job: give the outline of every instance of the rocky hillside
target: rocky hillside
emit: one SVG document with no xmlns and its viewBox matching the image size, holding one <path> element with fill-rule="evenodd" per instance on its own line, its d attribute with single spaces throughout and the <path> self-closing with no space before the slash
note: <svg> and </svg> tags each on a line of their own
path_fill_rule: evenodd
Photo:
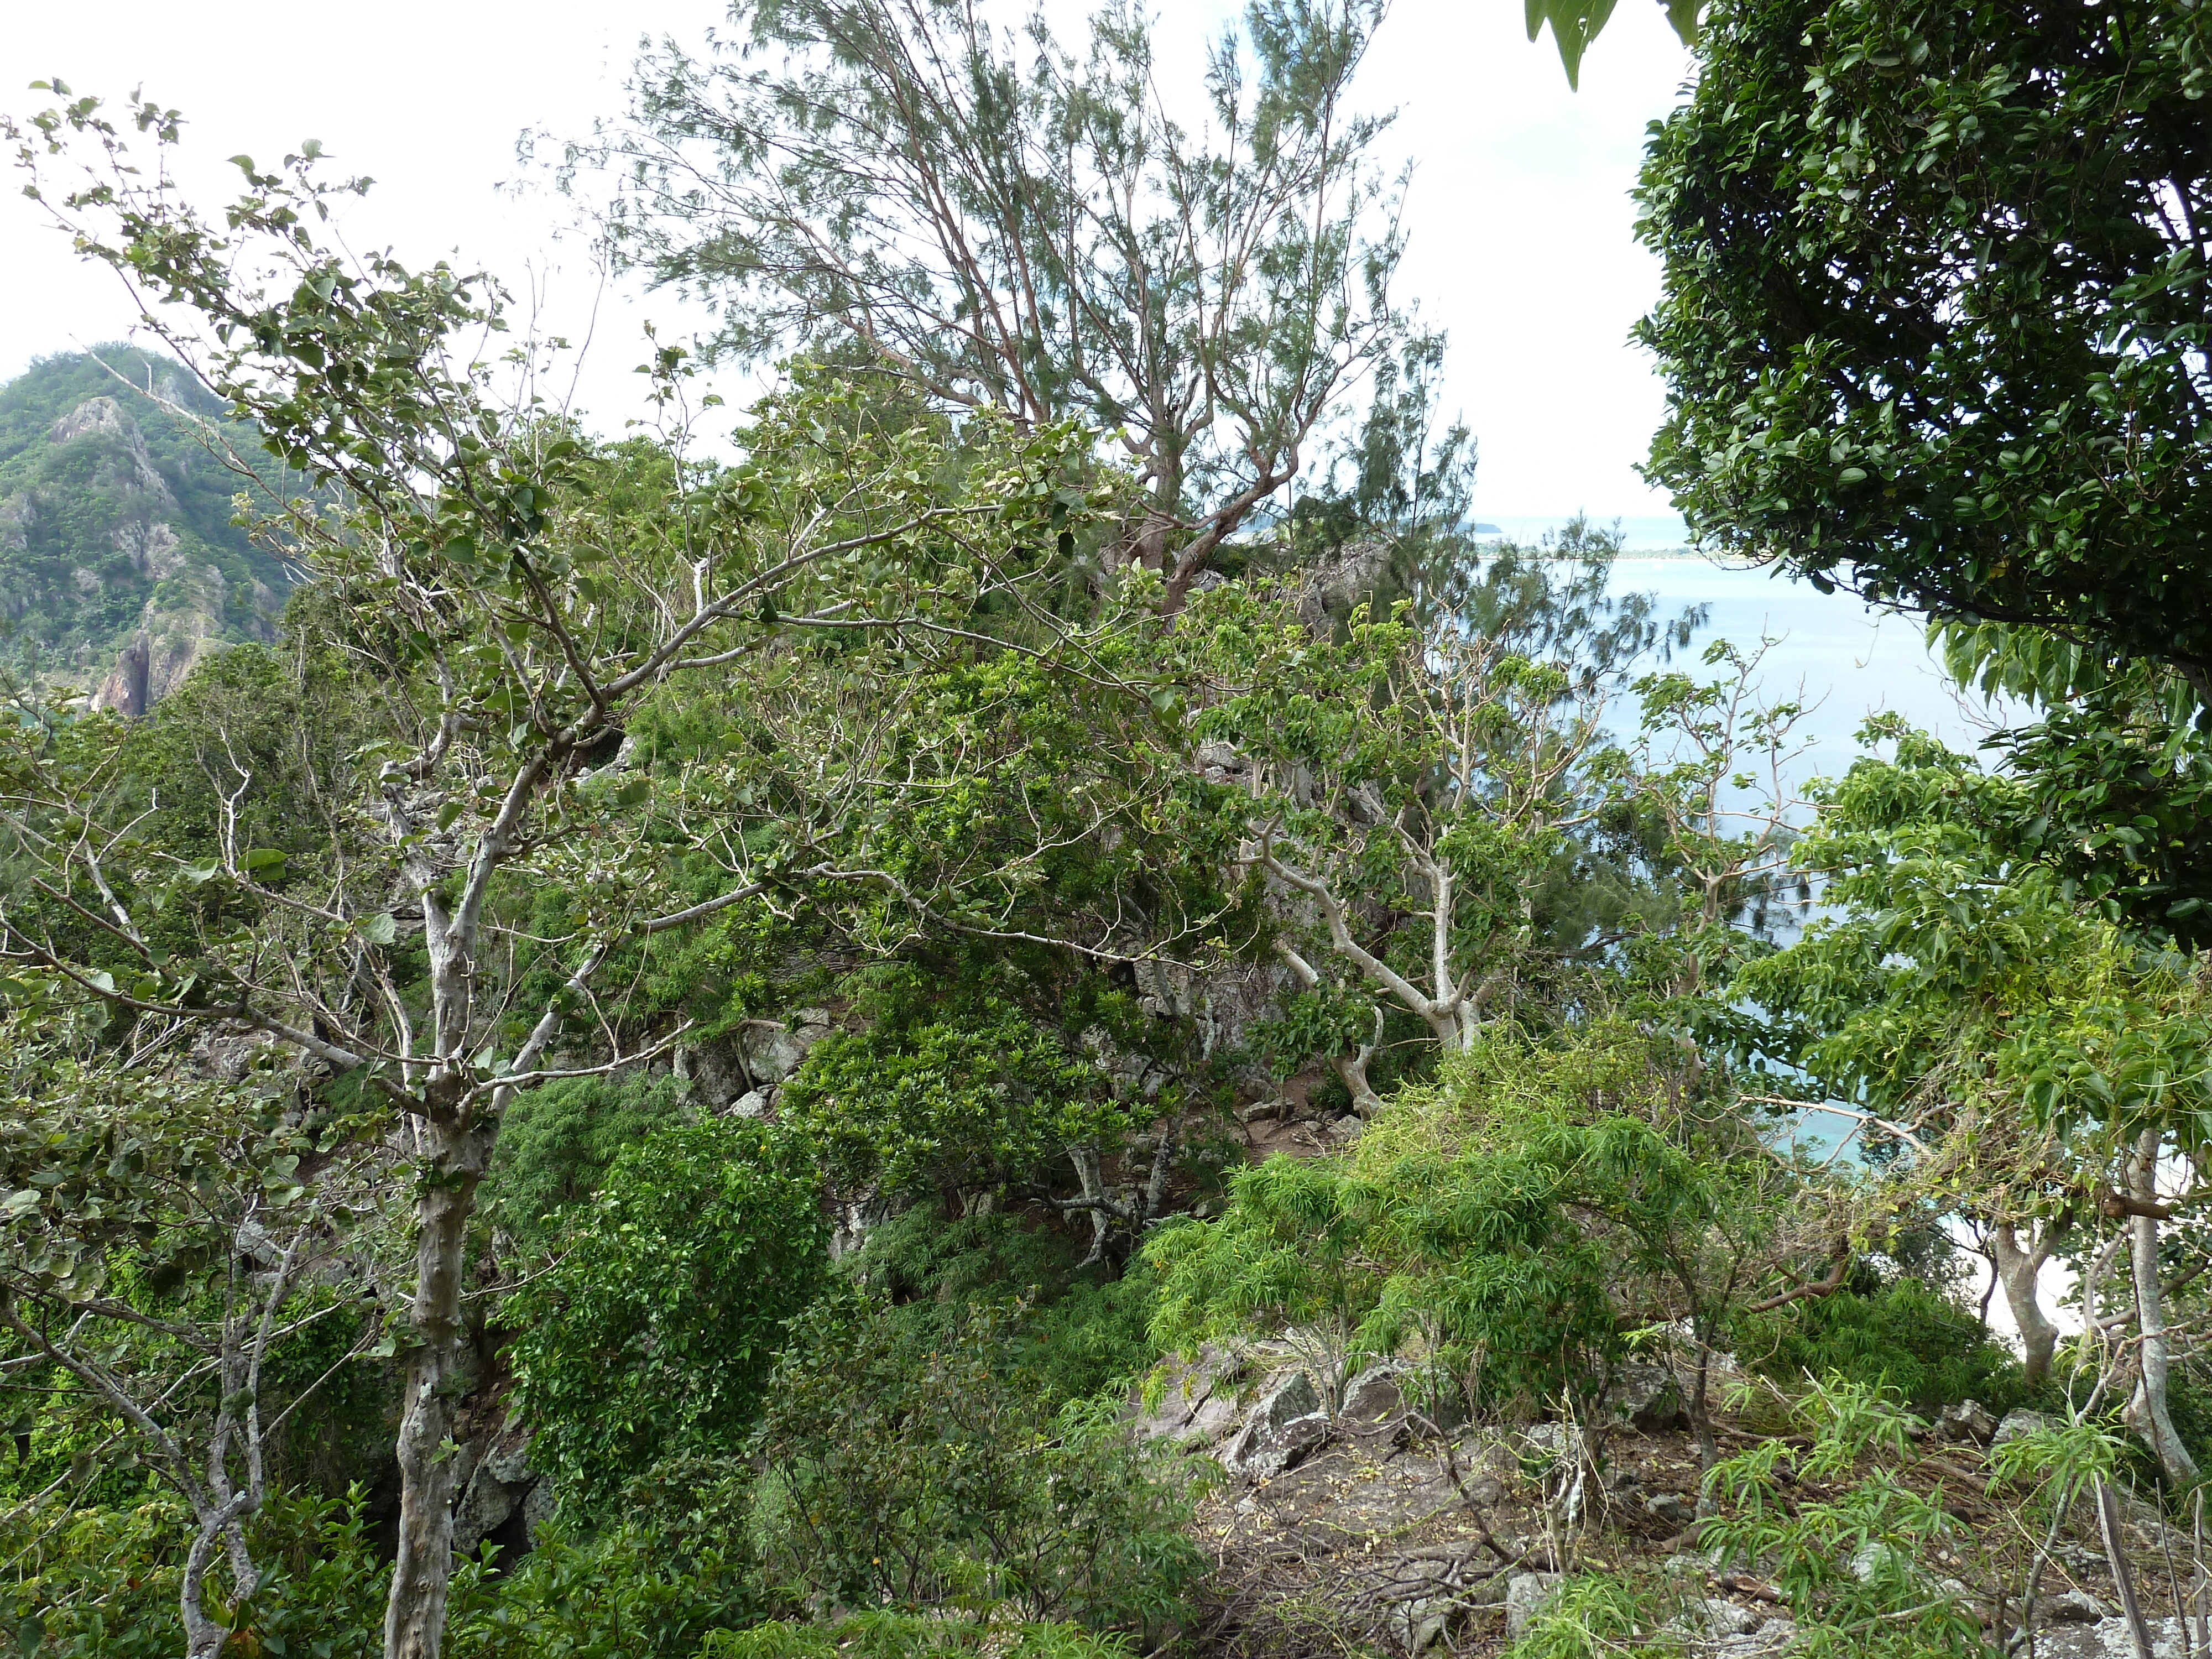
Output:
<svg viewBox="0 0 2212 1659">
<path fill-rule="evenodd" d="M 44 680 L 94 692 L 99 704 L 136 715 L 177 684 L 201 657 L 228 641 L 270 638 L 292 579 L 282 562 L 231 522 L 240 479 L 211 453 L 191 420 L 172 416 L 141 388 L 150 386 L 161 400 L 221 423 L 224 410 L 173 362 L 131 347 L 46 358 L 0 389 L 0 662 Z"/>
<path fill-rule="evenodd" d="M 1167 1363 L 1125 1412 L 1139 1440 L 1170 1443 L 1217 1462 L 1224 1478 L 1200 1506 L 1194 1531 L 1214 1565 L 1196 1600 L 1210 1614 L 1198 1646 L 1228 1659 L 1339 1652 L 1504 1659 L 1506 1655 L 1646 1651 L 1686 1659 L 1785 1659 L 1793 1653 L 1898 1654 L 1898 1646 L 1824 1645 L 1850 1633 L 1843 1616 L 1809 1632 L 1792 1613 L 1812 1581 L 1829 1601 L 1901 1589 L 1893 1604 L 1948 1602 L 2005 1653 L 2023 1647 L 2021 1583 L 2036 1586 L 2025 1620 L 2037 1659 L 2190 1659 L 2212 1650 L 2193 1622 L 2192 1574 L 2202 1547 L 2148 1501 L 2116 1489 L 2109 1544 L 2087 1501 L 2052 1527 L 1998 1455 L 2010 1442 L 2056 1431 L 2056 1419 L 2021 1408 L 1999 1419 L 1970 1400 L 1916 1420 L 1899 1453 L 1761 1460 L 1758 1448 L 1807 1448 L 1805 1437 L 1761 1431 L 1753 1419 L 1723 1412 L 1716 1430 L 1741 1468 L 1765 1468 L 1767 1498 L 1787 1492 L 1795 1520 L 1767 1538 L 1756 1572 L 1714 1540 L 1745 1537 L 1741 1514 L 1717 1519 L 1672 1365 L 1632 1360 L 1619 1368 L 1606 1413 L 1593 1423 L 1468 1424 L 1455 1409 L 1433 1421 L 1400 1391 L 1411 1369 L 1386 1360 L 1346 1380 L 1335 1410 L 1309 1360 L 1287 1343 L 1262 1341 Z M 1534 1629 L 1570 1586 L 1594 1577 L 1633 1591 L 1643 1620 L 1637 1640 L 1616 1645 Z M 1917 1553 L 1870 1539 L 1912 1506 L 1943 1517 Z M 2042 1568 L 2032 1577 L 2033 1534 L 2048 1528 Z M 2145 1648 L 2136 1647 L 2129 1607 L 2141 1612 Z M 1869 1499 L 1887 1507 L 1888 1522 L 1868 1522 Z M 2191 1631 L 2168 1612 L 2191 1608 Z"/>
</svg>

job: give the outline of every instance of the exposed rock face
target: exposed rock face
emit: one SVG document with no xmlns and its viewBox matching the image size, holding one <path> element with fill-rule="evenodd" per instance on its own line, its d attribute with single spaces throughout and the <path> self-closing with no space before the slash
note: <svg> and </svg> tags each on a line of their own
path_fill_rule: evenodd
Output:
<svg viewBox="0 0 2212 1659">
<path fill-rule="evenodd" d="M 1550 1601 L 1561 1577 L 1556 1573 L 1531 1571 L 1515 1574 L 1509 1579 L 1505 1601 L 1508 1636 L 1516 1640 L 1526 1633 L 1532 1621 Z"/>
<path fill-rule="evenodd" d="M 1667 1365 L 1642 1361 L 1629 1361 L 1622 1363 L 1614 1373 L 1607 1402 L 1615 1419 L 1648 1434 L 1678 1426 L 1687 1419 L 1673 1370 Z"/>
<path fill-rule="evenodd" d="M 101 446 L 107 451 L 110 481 L 124 488 L 141 491 L 173 509 L 178 502 L 167 480 L 155 465 L 141 429 L 113 397 L 95 396 L 80 404 L 48 429 L 47 442 L 58 447 L 88 436 L 112 441 Z"/>
<path fill-rule="evenodd" d="M 1346 543 L 1332 556 L 1312 567 L 1296 607 L 1299 618 L 1311 631 L 1324 632 L 1372 594 L 1389 571 L 1391 554 L 1389 544 L 1379 538 L 1364 538 Z"/>
<path fill-rule="evenodd" d="M 118 526 L 113 535 L 117 550 L 129 557 L 135 570 L 149 580 L 159 580 L 178 573 L 188 561 L 177 532 L 167 522 L 155 520 L 149 522 L 130 522 Z"/>
<path fill-rule="evenodd" d="M 821 1009 L 796 1010 L 787 1023 L 748 1021 L 737 1042 L 737 1052 L 744 1073 L 754 1086 L 781 1084 L 798 1070 L 809 1050 L 832 1030 L 831 1016 Z"/>
<path fill-rule="evenodd" d="M 1401 1416 L 1406 1408 L 1401 1387 L 1411 1369 L 1395 1360 L 1386 1360 L 1369 1365 L 1346 1383 L 1340 1417 L 1346 1425 L 1364 1429 L 1380 1428 Z"/>
<path fill-rule="evenodd" d="M 2075 1624 L 2036 1632 L 2034 1650 L 2039 1659 L 2135 1659 L 2136 1651 L 2125 1619 L 2111 1617 L 2092 1624 Z M 2151 1637 L 2153 1659 L 2185 1659 L 2194 1645 L 2186 1646 L 2179 1620 L 2168 1617 L 2146 1620 Z"/>
<path fill-rule="evenodd" d="M 1180 1443 L 1211 1445 L 1239 1424 L 1242 1413 L 1237 1385 L 1246 1371 L 1243 1358 L 1215 1345 L 1207 1345 L 1194 1360 L 1170 1359 L 1163 1366 L 1157 1395 L 1150 1408 L 1145 1403 L 1147 1390 L 1139 1389 L 1133 1397 L 1129 1411 L 1132 1431 L 1139 1439 L 1166 1439 Z"/>
<path fill-rule="evenodd" d="M 149 696 L 155 702 L 179 687 L 200 660 L 222 647 L 224 586 L 220 572 L 210 566 L 203 574 L 213 579 L 204 586 L 202 603 L 159 611 L 149 606 L 142 637 L 152 636 L 152 649 L 149 669 Z"/>
<path fill-rule="evenodd" d="M 2051 1425 L 2051 1419 L 2042 1413 L 2022 1408 L 2009 1412 L 1995 1429 L 1990 1443 L 1992 1450 Z"/>
<path fill-rule="evenodd" d="M 1955 1440 L 1989 1443 L 2001 1427 L 1997 1419 L 1978 1401 L 1968 1400 L 1944 1407 L 1940 1413 L 1939 1426 L 1946 1437 Z"/>
<path fill-rule="evenodd" d="M 508 1556 L 535 1545 L 538 1533 L 554 1509 L 552 1481 L 530 1466 L 528 1436 L 507 1434 L 484 1446 L 480 1443 L 462 1455 L 475 1456 L 453 1509 L 454 1548 L 458 1555 L 474 1555 L 484 1540 L 503 1533 Z"/>
<path fill-rule="evenodd" d="M 1333 1421 L 1325 1412 L 1314 1411 L 1291 1418 L 1277 1425 L 1255 1421 L 1233 1439 L 1221 1458 L 1225 1468 L 1254 1483 L 1274 1480 L 1329 1440 Z"/>
<path fill-rule="evenodd" d="M 129 720 L 142 717 L 151 706 L 150 681 L 151 641 L 142 631 L 124 648 L 114 666 L 91 700 L 94 710 L 110 710 Z"/>
</svg>

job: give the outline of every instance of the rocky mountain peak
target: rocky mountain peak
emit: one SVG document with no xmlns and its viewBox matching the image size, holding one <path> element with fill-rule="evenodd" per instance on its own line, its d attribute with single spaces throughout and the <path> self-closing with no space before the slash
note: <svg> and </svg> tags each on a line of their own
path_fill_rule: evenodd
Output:
<svg viewBox="0 0 2212 1659">
<path fill-rule="evenodd" d="M 235 478 L 207 452 L 199 422 L 227 423 L 224 408 L 168 361 L 121 346 L 43 361 L 0 388 L 0 617 L 11 625 L 0 650 L 18 671 L 49 684 L 94 693 L 95 706 L 143 714 L 209 654 L 234 641 L 270 639 L 292 578 L 279 561 L 232 524 Z M 116 377 L 160 388 L 155 398 L 136 398 Z"/>
<path fill-rule="evenodd" d="M 125 488 L 146 492 L 173 509 L 177 504 L 170 485 L 153 460 L 143 432 L 113 396 L 98 395 L 85 399 L 52 424 L 46 435 L 48 443 L 59 447 L 86 438 L 106 439 L 119 464 L 115 482 Z"/>
<path fill-rule="evenodd" d="M 137 427 L 113 398 L 103 395 L 88 398 L 59 419 L 48 429 L 47 441 L 57 444 L 66 443 L 88 434 L 100 434 L 115 436 L 143 447 L 143 435 Z"/>
</svg>

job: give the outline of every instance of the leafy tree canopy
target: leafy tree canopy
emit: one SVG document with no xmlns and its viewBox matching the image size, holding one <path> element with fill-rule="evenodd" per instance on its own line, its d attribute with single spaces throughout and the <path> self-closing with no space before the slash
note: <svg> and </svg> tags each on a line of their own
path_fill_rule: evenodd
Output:
<svg viewBox="0 0 2212 1659">
<path fill-rule="evenodd" d="M 1710 17 L 1690 101 L 1654 130 L 1639 190 L 1643 238 L 1666 262 L 1662 299 L 1638 330 L 1668 380 L 1670 405 L 1650 463 L 1705 544 L 1944 616 L 2052 629 L 2101 661 L 2168 663 L 2212 701 L 2212 610 L 2205 605 L 2212 522 L 2207 444 L 2208 236 L 2212 236 L 2212 155 L 2203 99 L 2212 88 L 2212 14 L 2175 0 L 1923 6 L 1896 0 L 1734 0 Z"/>
</svg>

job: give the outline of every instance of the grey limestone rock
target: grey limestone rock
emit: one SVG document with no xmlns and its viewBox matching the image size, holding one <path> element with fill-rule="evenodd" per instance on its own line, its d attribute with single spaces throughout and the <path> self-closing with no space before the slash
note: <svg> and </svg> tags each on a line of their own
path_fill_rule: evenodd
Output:
<svg viewBox="0 0 2212 1659">
<path fill-rule="evenodd" d="M 1609 1405 L 1616 1419 L 1648 1434 L 1679 1426 L 1686 1418 L 1679 1389 L 1671 1367 L 1645 1361 L 1627 1361 L 1614 1372 Z"/>
<path fill-rule="evenodd" d="M 1513 1574 L 1508 1581 L 1505 1602 L 1508 1636 L 1516 1640 L 1525 1633 L 1533 1620 L 1550 1599 L 1560 1580 L 1559 1574 L 1533 1571 Z"/>
<path fill-rule="evenodd" d="M 507 1485 L 524 1485 L 534 1480 L 536 1473 L 529 1462 L 530 1439 L 526 1436 L 507 1446 L 495 1448 L 486 1458 L 483 1467 L 492 1479 Z"/>
<path fill-rule="evenodd" d="M 1708 1596 L 1691 1604 L 1679 1624 L 1684 1633 L 1695 1638 L 1729 1638 L 1747 1636 L 1759 1630 L 1766 1621 L 1766 1614 L 1723 1598 Z"/>
<path fill-rule="evenodd" d="M 1237 1473 L 1255 1483 L 1273 1480 L 1285 1473 L 1330 1437 L 1332 1421 L 1326 1413 L 1316 1411 L 1271 1427 L 1256 1418 L 1232 1443 L 1225 1460 Z"/>
<path fill-rule="evenodd" d="M 1986 1443 L 1999 1431 L 2000 1424 L 1979 1402 L 1969 1400 L 1943 1407 L 1940 1420 L 1942 1430 L 1948 1438 Z"/>
<path fill-rule="evenodd" d="M 523 1502 L 523 1512 L 526 1540 L 533 1549 L 537 1547 L 544 1528 L 551 1519 L 557 1505 L 557 1494 L 552 1477 L 546 1475 L 535 1480 Z"/>
<path fill-rule="evenodd" d="M 1176 1358 L 1166 1361 L 1154 1403 L 1147 1409 L 1143 1388 L 1133 1391 L 1128 1411 L 1133 1436 L 1139 1440 L 1164 1438 L 1177 1443 L 1211 1443 L 1235 1428 L 1240 1412 L 1235 1385 L 1244 1372 L 1240 1358 L 1217 1345 L 1207 1344 L 1189 1361 Z"/>
<path fill-rule="evenodd" d="M 2107 1609 L 2095 1596 L 2079 1589 L 2069 1589 L 2061 1594 L 2038 1599 L 2035 1622 L 2040 1625 L 2098 1623 L 2108 1616 Z"/>
<path fill-rule="evenodd" d="M 2051 1419 L 2042 1413 L 2021 1408 L 2010 1412 L 1998 1423 L 1992 1434 L 1990 1443 L 1992 1450 L 2051 1425 Z"/>
<path fill-rule="evenodd" d="M 2037 1659 L 2133 1659 L 2136 1652 L 2125 1619 L 2110 1618 L 2095 1622 L 2059 1626 L 2036 1633 L 2034 1645 Z M 2185 1650 L 2179 1621 L 2170 1617 L 2148 1620 L 2153 1659 L 2184 1659 Z"/>
<path fill-rule="evenodd" d="M 1279 1430 L 1293 1419 L 1317 1413 L 1322 1409 L 1321 1401 L 1310 1377 L 1303 1370 L 1291 1371 L 1261 1397 L 1252 1419 L 1255 1425 L 1266 1430 Z"/>
<path fill-rule="evenodd" d="M 471 1480 L 454 1510 L 453 1543 L 456 1556 L 474 1556 L 484 1538 L 501 1526 L 513 1513 L 519 1498 L 515 1490 L 489 1476 L 480 1468 L 476 1477 Z"/>
<path fill-rule="evenodd" d="M 1401 1385 L 1409 1369 L 1396 1360 L 1383 1360 L 1365 1367 L 1346 1384 L 1340 1415 L 1350 1423 L 1368 1426 L 1395 1417 L 1405 1408 Z"/>
</svg>

